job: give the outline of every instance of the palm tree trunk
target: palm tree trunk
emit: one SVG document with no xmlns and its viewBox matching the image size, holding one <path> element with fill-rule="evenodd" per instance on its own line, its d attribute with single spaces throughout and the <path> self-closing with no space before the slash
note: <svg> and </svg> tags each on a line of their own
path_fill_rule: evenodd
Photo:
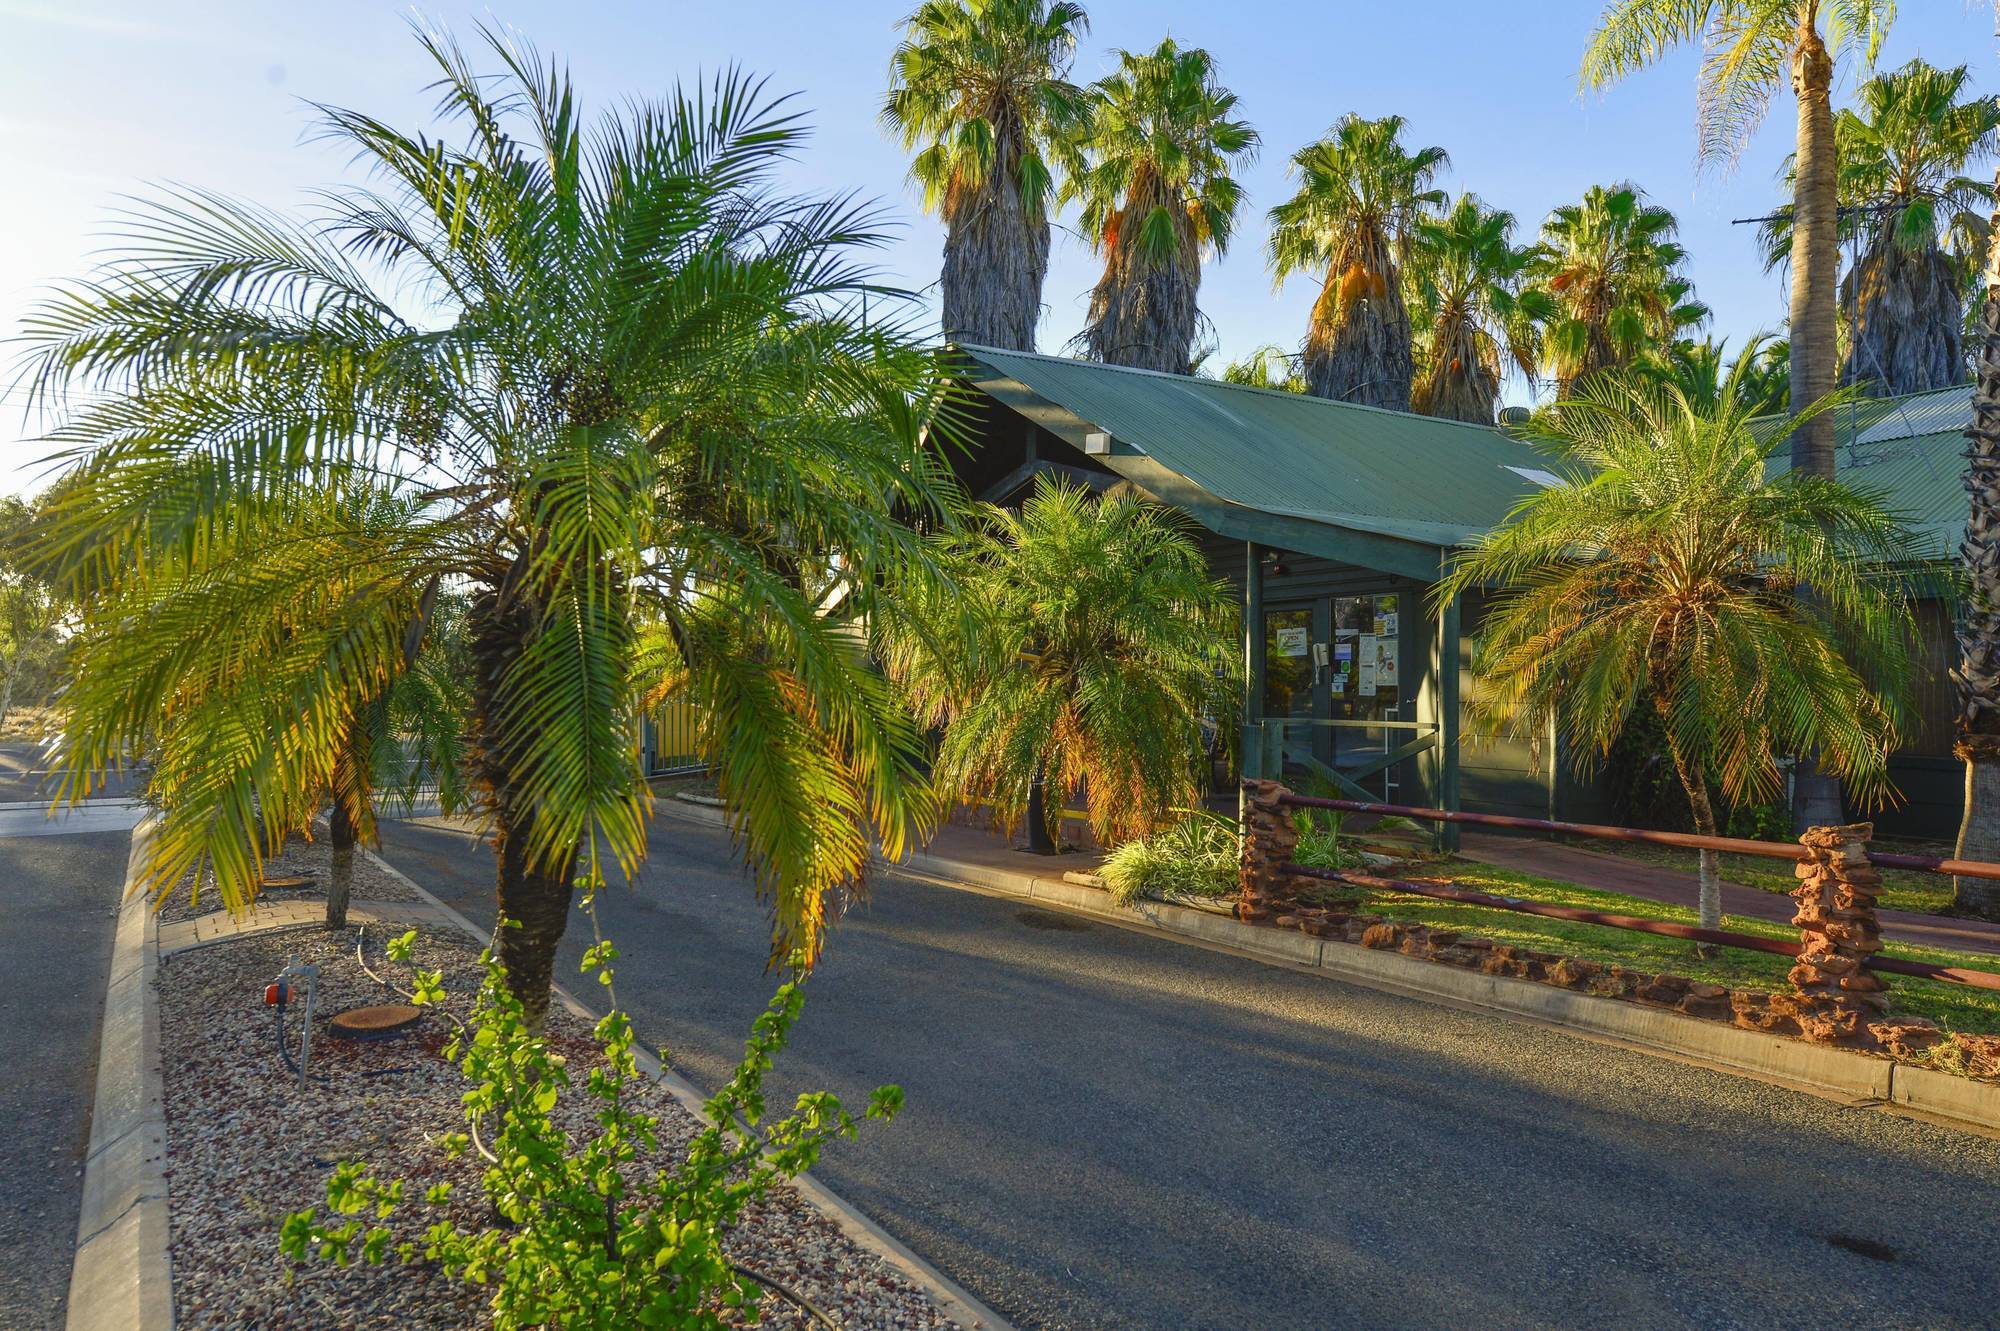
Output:
<svg viewBox="0 0 2000 1331">
<path fill-rule="evenodd" d="M 1968 520 L 1960 551 L 1968 593 L 1957 637 L 1961 660 L 1954 676 L 1959 698 L 1957 755 L 1966 765 L 1965 802 L 1956 853 L 1961 859 L 2000 861 L 2000 211 L 1995 212 L 1989 248 L 1985 299 L 1964 482 L 1969 498 Z M 1963 912 L 2000 920 L 2000 883 L 1960 877 L 1955 880 L 1955 901 Z"/>
<path fill-rule="evenodd" d="M 1663 693 L 1655 691 L 1655 706 L 1665 727 L 1669 754 L 1688 800 L 1695 831 L 1702 836 L 1716 836 L 1716 824 L 1702 766 L 1686 756 L 1674 738 L 1668 704 Z M 1712 849 L 1698 850 L 1698 924 L 1704 928 L 1719 929 L 1722 919 L 1718 854 Z M 1697 954 L 1704 958 L 1712 957 L 1718 951 L 1712 944 L 1697 944 Z"/>
<path fill-rule="evenodd" d="M 518 746 L 507 727 L 507 678 L 537 631 L 542 615 L 517 580 L 525 577 L 529 561 L 523 555 L 496 589 L 484 589 L 475 596 L 469 617 L 469 643 L 473 672 L 469 772 L 492 816 L 498 914 L 495 949 L 511 992 L 520 1002 L 530 1026 L 539 1029 L 546 1016 L 556 953 L 565 929 L 574 893 L 568 855 L 556 864 L 535 863 L 528 854 L 536 811 L 518 788 L 513 757 Z"/>
<path fill-rule="evenodd" d="M 336 796 L 330 816 L 331 868 L 326 900 L 325 924 L 328 929 L 345 929 L 352 890 L 353 871 L 359 832 L 344 800 Z"/>
<path fill-rule="evenodd" d="M 1050 225 L 1047 215 L 1022 198 L 1018 178 L 1021 144 L 1009 133 L 1003 133 L 985 189 L 955 205 L 948 220 L 940 283 L 942 327 L 947 340 L 1033 352 L 1050 247 Z"/>
<path fill-rule="evenodd" d="M 1797 101 L 1796 169 L 1791 267 L 1791 406 L 1797 410 L 1819 399 L 1835 387 L 1837 331 L 1837 213 L 1833 121 L 1830 100 L 1832 61 L 1812 22 L 1811 8 L 1801 4 L 1801 20 L 1793 57 L 1792 79 Z M 1793 433 L 1791 443 L 1792 469 L 1829 478 L 1834 474 L 1833 418 L 1823 414 Z"/>
</svg>

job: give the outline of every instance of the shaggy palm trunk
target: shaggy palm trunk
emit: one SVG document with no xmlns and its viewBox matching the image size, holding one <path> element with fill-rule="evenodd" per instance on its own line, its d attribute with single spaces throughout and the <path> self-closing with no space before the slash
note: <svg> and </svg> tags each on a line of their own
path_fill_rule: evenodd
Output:
<svg viewBox="0 0 2000 1331">
<path fill-rule="evenodd" d="M 1138 245 L 1113 242 L 1103 276 L 1093 292 L 1082 342 L 1089 358 L 1100 362 L 1177 374 L 1190 374 L 1198 319 L 1197 295 L 1200 276 L 1199 253 L 1191 237 L 1187 237 L 1172 262 L 1153 262 L 1144 257 Z"/>
<path fill-rule="evenodd" d="M 1050 226 L 1045 213 L 1023 200 L 1016 174 L 1021 153 L 1017 138 L 1010 133 L 997 145 L 992 172 L 984 187 L 953 201 L 948 217 L 941 278 L 942 326 L 947 340 L 1032 352 L 1050 248 Z"/>
<path fill-rule="evenodd" d="M 1383 242 L 1369 243 L 1360 259 L 1341 272 L 1330 272 L 1314 310 L 1303 357 L 1303 370 L 1310 393 L 1326 398 L 1404 412 L 1410 411 L 1413 373 L 1410 324 L 1398 274 Z"/>
<path fill-rule="evenodd" d="M 1841 377 L 1842 384 L 1865 384 L 1874 395 L 1895 396 L 1943 388 L 1962 381 L 1964 364 L 1962 292 L 1951 262 L 1934 243 L 1913 252 L 1894 241 L 1890 222 L 1883 223 L 1856 271 L 1849 273 L 1842 298 L 1852 312 L 1850 346 Z"/>
<path fill-rule="evenodd" d="M 1818 400 L 1834 389 L 1837 352 L 1837 207 L 1833 123 L 1830 101 L 1832 60 L 1816 30 L 1810 8 L 1803 5 L 1791 73 L 1797 104 L 1797 126 L 1791 306 L 1790 405 L 1795 411 Z M 1841 823 L 1844 814 L 1838 779 L 1820 769 L 1812 754 L 1801 754 L 1794 768 L 1793 822 L 1796 830 Z M 1835 472 L 1833 415 L 1822 413 L 1792 433 L 1792 470 L 1831 479 Z"/>
<path fill-rule="evenodd" d="M 1964 484 L 1969 496 L 1968 519 L 1961 547 L 1966 585 L 1965 607 L 1957 635 L 1961 661 L 1954 675 L 1960 707 L 1956 753 L 1966 766 L 1965 801 L 1957 847 L 1960 859 L 2000 861 L 2000 212 L 1995 213 L 1990 238 L 1978 360 Z M 1989 919 L 2000 919 L 2000 882 L 1958 877 L 1955 881 L 1955 901 L 1963 911 Z"/>
<path fill-rule="evenodd" d="M 513 995 L 521 1002 L 527 1021 L 538 1030 L 546 1017 L 556 951 L 565 930 L 574 893 L 568 856 L 554 865 L 534 861 L 528 854 L 536 812 L 515 778 L 515 743 L 506 732 L 506 677 L 536 633 L 540 617 L 524 591 L 503 586 L 500 590 L 483 590 L 473 601 L 469 641 L 474 668 L 469 767 L 476 785 L 490 810 L 496 869 L 496 891 L 499 919 L 495 949 Z M 514 577 L 523 575 L 525 559 L 516 565 Z"/>
<path fill-rule="evenodd" d="M 1473 327 L 1467 322 L 1457 321 L 1448 332 L 1441 332 L 1424 373 L 1415 386 L 1412 399 L 1413 409 L 1423 415 L 1490 426 L 1495 422 L 1499 392 L 1499 376 L 1482 360 Z"/>
</svg>

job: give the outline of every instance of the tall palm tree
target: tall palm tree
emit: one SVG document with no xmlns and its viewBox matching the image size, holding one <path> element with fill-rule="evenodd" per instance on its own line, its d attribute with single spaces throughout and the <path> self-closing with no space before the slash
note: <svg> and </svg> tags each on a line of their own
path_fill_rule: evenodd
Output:
<svg viewBox="0 0 2000 1331">
<path fill-rule="evenodd" d="M 1957 852 L 1962 859 L 2000 861 L 2000 203 L 1996 206 L 1987 221 L 1983 295 L 1974 350 L 1973 422 L 1966 431 L 1968 442 L 1964 484 L 1968 494 L 1968 519 L 1960 551 L 1964 601 L 1957 632 L 1959 663 L 1953 675 L 1959 701 L 1955 753 L 1965 765 L 1965 796 Z M 1977 879 L 1955 879 L 1955 901 L 1962 909 L 1989 919 L 2000 919 L 2000 885 Z M 2000 168 L 1996 168 L 1993 197 L 2000 201 Z M 2000 24 L 2000 0 L 1995 1 L 1996 24 Z"/>
<path fill-rule="evenodd" d="M 1527 273 L 1545 321 L 1540 340 L 1542 362 L 1560 397 L 1569 396 L 1578 384 L 1601 371 L 1628 366 L 1647 350 L 1667 346 L 1707 321 L 1709 309 L 1692 298 L 1692 285 L 1682 274 L 1687 255 L 1674 239 L 1679 225 L 1670 210 L 1649 203 L 1635 185 L 1591 186 L 1580 202 L 1556 208 L 1545 221 Z"/>
<path fill-rule="evenodd" d="M 1678 46 L 1699 41 L 1704 52 L 1698 99 L 1700 157 L 1706 160 L 1733 160 L 1787 78 L 1797 103 L 1790 322 L 1792 381 L 1797 403 L 1816 402 L 1836 386 L 1837 181 L 1831 87 L 1836 54 L 1853 52 L 1872 65 L 1894 12 L 1894 0 L 1611 0 L 1582 56 L 1580 79 L 1585 89 L 1599 89 L 1637 70 L 1657 63 Z M 1830 479 L 1834 474 L 1833 420 L 1821 412 L 1803 421 L 1791 436 L 1792 466 Z"/>
<path fill-rule="evenodd" d="M 1205 794 L 1202 736 L 1204 716 L 1229 734 L 1232 608 L 1178 515 L 1126 494 L 1102 498 L 1043 478 L 1018 513 L 989 505 L 944 555 L 954 573 L 952 594 L 925 599 L 895 597 L 885 603 L 880 649 L 888 669 L 924 722 L 943 731 L 934 773 L 941 787 L 966 800 L 988 803 L 1009 828 L 1040 815 L 1051 845 L 1067 798 L 1084 794 L 1093 832 L 1102 845 L 1138 837 L 1180 817 Z M 1035 798 L 1045 783 L 1051 798 Z"/>
<path fill-rule="evenodd" d="M 1984 254 L 1985 212 L 1994 202 L 1991 186 L 1964 173 L 1965 167 L 1992 154 L 2000 124 L 2000 109 L 1991 98 L 1963 96 L 1970 77 L 1965 66 L 1945 70 L 1916 59 L 1899 69 L 1866 81 L 1858 92 L 1859 109 L 1842 109 L 1835 118 L 1840 240 L 1865 242 L 1866 250 L 1840 283 L 1846 349 L 1840 379 L 1881 395 L 1909 394 L 1961 382 L 1965 376 L 1966 291 L 1974 265 L 1967 256 Z M 1788 257 L 1793 240 L 1791 210 L 1781 208 L 1764 230 L 1767 265 L 1774 267 Z"/>
<path fill-rule="evenodd" d="M 1119 51 L 1119 69 L 1091 87 L 1093 102 L 1084 128 L 1072 147 L 1063 196 L 1081 199 L 1083 232 L 1106 266 L 1092 294 L 1086 327 L 1079 340 L 1092 360 L 1176 373 L 1189 373 L 1200 316 L 1197 301 L 1203 253 L 1223 254 L 1231 237 L 1242 191 L 1231 172 L 1253 160 L 1259 141 L 1255 128 L 1233 115 L 1238 98 L 1219 84 L 1210 54 L 1199 48 L 1183 50 L 1168 38 L 1149 54 Z"/>
<path fill-rule="evenodd" d="M 1774 443 L 1759 442 L 1740 385 L 1726 381 L 1710 405 L 1638 376 L 1600 376 L 1536 416 L 1529 429 L 1556 455 L 1565 483 L 1539 491 L 1463 557 L 1434 593 L 1440 601 L 1477 586 L 1497 589 L 1475 649 L 1478 684 L 1471 711 L 1480 729 L 1496 732 L 1526 719 L 1559 725 L 1581 769 L 1609 750 L 1642 699 L 1655 706 L 1699 833 L 1716 833 L 1707 785 L 1716 780 L 1732 804 L 1751 804 L 1783 790 L 1779 755 L 1815 750 L 1865 804 L 1891 792 L 1886 771 L 1917 639 L 1909 586 L 1898 575 L 1920 552 L 1916 538 L 1872 498 L 1826 478 L 1768 467 Z M 1716 855 L 1701 853 L 1700 921 L 1711 929 L 1721 922 Z M 1805 408 L 1820 413 L 1839 403 L 1838 395 Z M 1793 594 L 1802 581 L 1816 589 L 1812 599 Z M 1730 381 L 1748 372 L 1749 359 L 1740 357 Z"/>
<path fill-rule="evenodd" d="M 36 386 L 54 400 L 80 388 L 57 438 L 77 459 L 57 520 L 59 555 L 96 566 L 115 591 L 118 564 L 169 550 L 186 568 L 145 617 L 107 613 L 65 699 L 73 795 L 128 752 L 204 733 L 167 764 L 164 821 L 141 872 L 153 889 L 207 866 L 232 904 L 251 890 L 263 847 L 316 813 L 355 718 L 404 664 L 404 639 L 426 584 L 441 576 L 465 597 L 468 782 L 493 834 L 502 965 L 531 1016 L 545 1012 L 554 954 L 574 900 L 645 855 L 647 795 L 631 738 L 645 671 L 675 670 L 708 721 L 701 740 L 772 911 L 774 960 L 809 966 L 842 892 L 859 886 L 875 835 L 896 846 L 930 817 L 917 733 L 868 666 L 848 618 L 868 612 L 880 582 L 929 567 L 906 518 L 937 513 L 949 490 L 944 466 L 921 441 L 936 377 L 930 355 L 854 317 L 871 276 L 855 254 L 880 240 L 869 213 L 844 202 L 778 194 L 773 175 L 801 142 L 801 123 L 740 74 L 588 121 L 565 69 L 515 41 L 485 33 L 497 78 L 444 35 L 421 33 L 458 134 L 414 137 L 363 113 L 327 108 L 324 125 L 372 167 L 372 184 L 332 191 L 301 221 L 203 193 L 171 196 L 132 223 L 131 256 L 52 298 L 30 322 Z M 394 493 L 411 516 L 379 533 L 345 532 L 342 557 L 316 557 L 298 578 L 208 558 L 229 531 L 289 525 L 359 485 Z M 174 689 L 190 661 L 256 662 L 199 696 Z M 642 653 L 638 625 L 669 624 L 671 652 Z M 427 302 L 421 321 L 403 315 L 411 291 Z M 325 600 L 310 616 L 288 609 L 302 596 Z"/>
<path fill-rule="evenodd" d="M 928 210 L 938 212 L 947 227 L 940 288 L 944 337 L 1010 349 L 1033 350 L 1050 247 L 1050 209 L 1056 188 L 1052 166 L 1061 139 L 1073 132 L 1085 105 L 1081 91 L 1067 79 L 1076 44 L 1089 25 L 1082 5 L 1063 0 L 930 0 L 907 19 L 905 38 L 893 57 L 891 84 L 882 112 L 883 123 L 916 155 L 911 168 Z"/>
<path fill-rule="evenodd" d="M 1393 115 L 1370 121 L 1350 112 L 1323 137 L 1293 154 L 1290 173 L 1300 182 L 1293 197 L 1270 210 L 1269 259 L 1278 283 L 1301 270 L 1322 276 L 1304 347 L 1303 370 L 1313 394 L 1399 411 L 1409 411 L 1412 387 L 1412 334 L 1400 270 L 1421 219 L 1442 206 L 1446 196 L 1431 183 L 1449 159 L 1441 147 L 1406 150 L 1401 139 L 1405 119 Z"/>
<path fill-rule="evenodd" d="M 1532 379 L 1539 340 L 1538 327 L 1554 310 L 1544 293 L 1523 286 L 1533 252 L 1512 242 L 1515 219 L 1511 213 L 1487 209 L 1474 195 L 1464 194 L 1442 217 L 1422 219 L 1415 234 L 1407 275 L 1410 307 L 1418 313 L 1415 343 L 1416 376 L 1411 405 L 1420 414 L 1492 425 L 1503 375 L 1509 363 Z"/>
</svg>

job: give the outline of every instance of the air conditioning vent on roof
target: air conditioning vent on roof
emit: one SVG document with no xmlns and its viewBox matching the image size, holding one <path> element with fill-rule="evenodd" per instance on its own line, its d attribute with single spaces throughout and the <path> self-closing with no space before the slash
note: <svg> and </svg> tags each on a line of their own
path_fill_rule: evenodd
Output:
<svg viewBox="0 0 2000 1331">
<path fill-rule="evenodd" d="M 1107 432 L 1099 431 L 1085 433 L 1083 450 L 1086 455 L 1097 456 L 1106 456 L 1111 453 L 1112 436 Z"/>
</svg>

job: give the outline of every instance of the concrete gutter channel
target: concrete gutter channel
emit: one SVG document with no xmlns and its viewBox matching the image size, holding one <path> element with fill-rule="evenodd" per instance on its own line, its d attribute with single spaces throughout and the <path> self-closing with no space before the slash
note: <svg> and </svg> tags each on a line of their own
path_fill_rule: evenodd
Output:
<svg viewBox="0 0 2000 1331">
<path fill-rule="evenodd" d="M 128 892 L 152 825 L 148 821 L 135 828 L 108 983 L 90 1141 L 85 1161 L 79 1229 L 67 1307 L 66 1331 L 171 1331 L 175 1324 L 166 1167 L 167 1148 L 156 979 L 160 950 L 158 924 L 146 898 Z M 1008 1322 L 857 1210 L 806 1174 L 791 1183 L 851 1240 L 925 1291 L 966 1331 L 1014 1331 Z M 707 1095 L 642 1049 L 633 1051 L 642 1071 L 657 1079 L 679 1103 L 700 1117 Z M 374 863 L 413 890 L 431 911 L 483 945 L 490 935 L 371 851 Z M 592 1023 L 600 1016 L 561 986 L 553 987 L 558 1002 Z M 228 938 L 189 942 L 189 947 L 218 945 Z"/>
<path fill-rule="evenodd" d="M 1320 971 L 1347 981 L 1423 999 L 1502 1012 L 1660 1054 L 1834 1098 L 1858 1107 L 1889 1107 L 1958 1127 L 2000 1133 L 2000 1084 L 1976 1081 L 1867 1055 L 1743 1029 L 1626 1001 L 1583 994 L 1527 980 L 1493 976 L 1290 930 L 1246 924 L 1230 916 L 1151 900 L 1120 908 L 1103 889 L 1077 880 L 1085 875 L 1042 876 L 917 853 L 885 867 L 946 887 L 969 887 L 1141 931 L 1215 947 L 1264 961 Z M 678 812 L 702 822 L 722 823 L 722 812 L 705 801 L 682 801 Z"/>
</svg>

